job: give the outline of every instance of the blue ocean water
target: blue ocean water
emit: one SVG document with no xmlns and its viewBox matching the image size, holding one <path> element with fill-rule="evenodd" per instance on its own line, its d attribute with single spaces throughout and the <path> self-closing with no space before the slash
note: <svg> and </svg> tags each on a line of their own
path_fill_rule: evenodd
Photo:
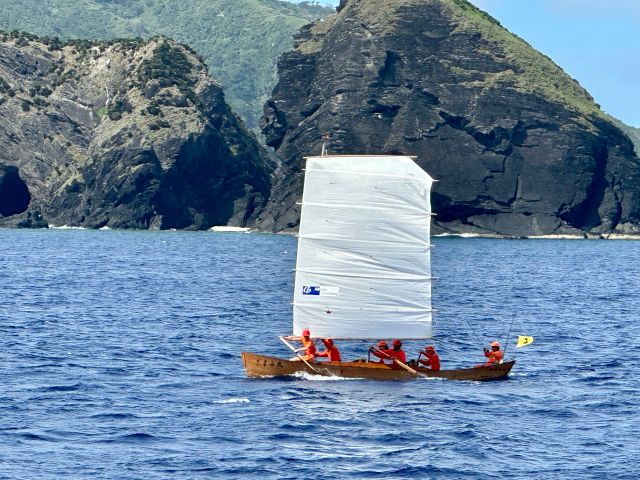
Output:
<svg viewBox="0 0 640 480">
<path fill-rule="evenodd" d="M 424 380 L 397 382 L 325 379 L 317 377 L 262 380 L 245 378 L 239 355 L 242 350 L 289 356 L 275 336 L 290 333 L 292 278 L 296 250 L 295 239 L 289 236 L 182 232 L 135 232 L 64 230 L 0 230 L 0 478 L 5 479 L 142 479 L 251 478 L 476 479 L 634 479 L 640 477 L 640 321 L 640 284 L 639 241 L 513 240 L 436 238 L 433 254 L 434 304 L 438 311 L 435 342 L 445 369 L 482 362 L 482 342 L 505 339 L 513 321 L 507 356 L 513 355 L 516 334 L 534 335 L 534 345 L 518 350 L 516 367 L 507 381 L 483 383 Z M 367 344 L 341 345 L 344 358 L 363 356 Z M 409 353 L 421 345 L 407 344 Z"/>
</svg>

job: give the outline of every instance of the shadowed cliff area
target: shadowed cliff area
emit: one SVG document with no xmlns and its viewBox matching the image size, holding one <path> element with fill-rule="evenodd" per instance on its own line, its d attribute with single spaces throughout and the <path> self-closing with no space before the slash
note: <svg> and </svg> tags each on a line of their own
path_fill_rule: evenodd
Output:
<svg viewBox="0 0 640 480">
<path fill-rule="evenodd" d="M 464 0 L 343 0 L 336 15 L 302 29 L 296 40 L 296 49 L 283 55 L 279 63 L 279 82 L 266 106 L 260 126 L 282 162 L 270 201 L 255 225 L 263 229 L 279 231 L 297 228 L 303 176 L 303 155 L 319 154 L 322 133 L 330 133 L 329 152 L 339 154 L 416 154 L 419 164 L 439 181 L 434 188 L 435 232 L 495 234 L 513 236 L 557 234 L 640 234 L 640 163 L 629 137 L 603 113 L 589 94 L 549 59 L 500 26 L 497 21 Z"/>
<path fill-rule="evenodd" d="M 208 76 L 206 67 L 190 48 L 160 37 L 144 41 L 74 41 L 63 43 L 56 39 L 44 39 L 22 34 L 0 34 L 0 226 L 37 227 L 51 225 L 122 228 L 205 229 L 215 225 L 243 226 L 252 220 L 269 196 L 273 166 L 266 153 L 226 104 L 221 86 Z"/>
</svg>

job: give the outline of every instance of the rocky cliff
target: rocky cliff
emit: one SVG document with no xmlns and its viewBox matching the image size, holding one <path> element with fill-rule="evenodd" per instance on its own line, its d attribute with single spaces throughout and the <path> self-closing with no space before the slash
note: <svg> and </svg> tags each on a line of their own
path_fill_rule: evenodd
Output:
<svg viewBox="0 0 640 480">
<path fill-rule="evenodd" d="M 8 31 L 25 31 L 41 36 L 108 40 L 120 37 L 130 38 L 162 35 L 189 45 L 204 57 L 212 75 L 223 83 L 226 100 L 234 111 L 243 118 L 252 129 L 256 127 L 262 111 L 262 107 L 276 81 L 275 65 L 278 57 L 292 47 L 292 35 L 309 21 L 331 13 L 336 10 L 308 2 L 297 4 L 277 0 L 94 0 L 2 0 L 0 11 L 0 29 Z"/>
<path fill-rule="evenodd" d="M 177 228 L 202 229 L 225 224 L 244 226 L 264 204 L 270 190 L 272 166 L 265 151 L 226 105 L 221 87 L 208 76 L 205 66 L 192 50 L 163 38 L 140 41 L 91 42 L 82 40 L 62 44 L 59 40 L 14 34 L 0 34 L 0 226 L 36 226 L 57 225 L 122 228 Z"/>
<path fill-rule="evenodd" d="M 329 151 L 338 154 L 416 154 L 419 164 L 438 180 L 432 198 L 436 214 L 434 232 L 513 235 L 640 233 L 640 163 L 629 137 L 604 116 L 589 94 L 551 61 L 465 0 L 343 0 L 336 15 L 304 28 L 297 37 L 295 50 L 284 55 L 279 62 L 279 82 L 266 106 L 261 127 L 282 162 L 269 204 L 256 223 L 261 228 L 278 231 L 297 228 L 303 175 L 303 155 L 319 154 L 322 133 L 330 133 Z"/>
</svg>

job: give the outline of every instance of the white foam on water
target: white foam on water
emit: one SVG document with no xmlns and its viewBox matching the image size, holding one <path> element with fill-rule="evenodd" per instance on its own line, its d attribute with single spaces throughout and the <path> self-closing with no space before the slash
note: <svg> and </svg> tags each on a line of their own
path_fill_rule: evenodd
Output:
<svg viewBox="0 0 640 480">
<path fill-rule="evenodd" d="M 332 375 L 328 376 L 324 375 L 312 374 L 305 372 L 297 372 L 290 376 L 305 380 L 316 381 L 337 381 L 356 380 L 360 380 L 357 378 L 348 378 Z"/>
<path fill-rule="evenodd" d="M 65 225 L 59 226 L 48 224 L 48 228 L 51 229 L 63 229 L 61 230 L 71 229 L 84 230 L 87 228 L 83 227 L 78 227 Z"/>
<path fill-rule="evenodd" d="M 250 403 L 250 400 L 246 398 L 230 398 L 228 399 L 227 399 L 216 401 L 213 403 L 222 404 L 243 403 Z"/>
<path fill-rule="evenodd" d="M 603 238 L 610 240 L 640 240 L 640 235 L 628 234 L 609 234 L 611 235 L 607 235 Z"/>
<path fill-rule="evenodd" d="M 215 226 L 210 228 L 210 231 L 217 232 L 233 232 L 248 233 L 250 230 L 250 228 L 241 227 L 221 226 Z"/>
<path fill-rule="evenodd" d="M 443 234 L 432 235 L 432 237 L 451 237 L 470 238 L 479 238 L 483 237 L 483 235 L 475 233 L 441 233 Z"/>
<path fill-rule="evenodd" d="M 585 237 L 581 235 L 563 235 L 557 234 L 559 235 L 536 235 L 528 236 L 525 238 L 530 239 L 551 239 L 555 240 L 560 239 L 581 240 Z"/>
<path fill-rule="evenodd" d="M 449 381 L 445 378 L 439 377 L 434 377 L 424 376 L 421 375 L 416 377 L 416 379 L 420 380 L 435 381 L 444 381 L 446 380 Z"/>
</svg>

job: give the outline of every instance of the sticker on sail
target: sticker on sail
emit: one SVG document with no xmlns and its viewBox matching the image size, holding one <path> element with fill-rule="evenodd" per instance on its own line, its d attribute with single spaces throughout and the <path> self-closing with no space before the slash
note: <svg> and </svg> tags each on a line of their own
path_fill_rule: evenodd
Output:
<svg viewBox="0 0 640 480">
<path fill-rule="evenodd" d="M 303 295 L 328 296 L 339 296 L 339 287 L 335 286 L 328 286 L 303 286 L 302 291 Z"/>
</svg>

